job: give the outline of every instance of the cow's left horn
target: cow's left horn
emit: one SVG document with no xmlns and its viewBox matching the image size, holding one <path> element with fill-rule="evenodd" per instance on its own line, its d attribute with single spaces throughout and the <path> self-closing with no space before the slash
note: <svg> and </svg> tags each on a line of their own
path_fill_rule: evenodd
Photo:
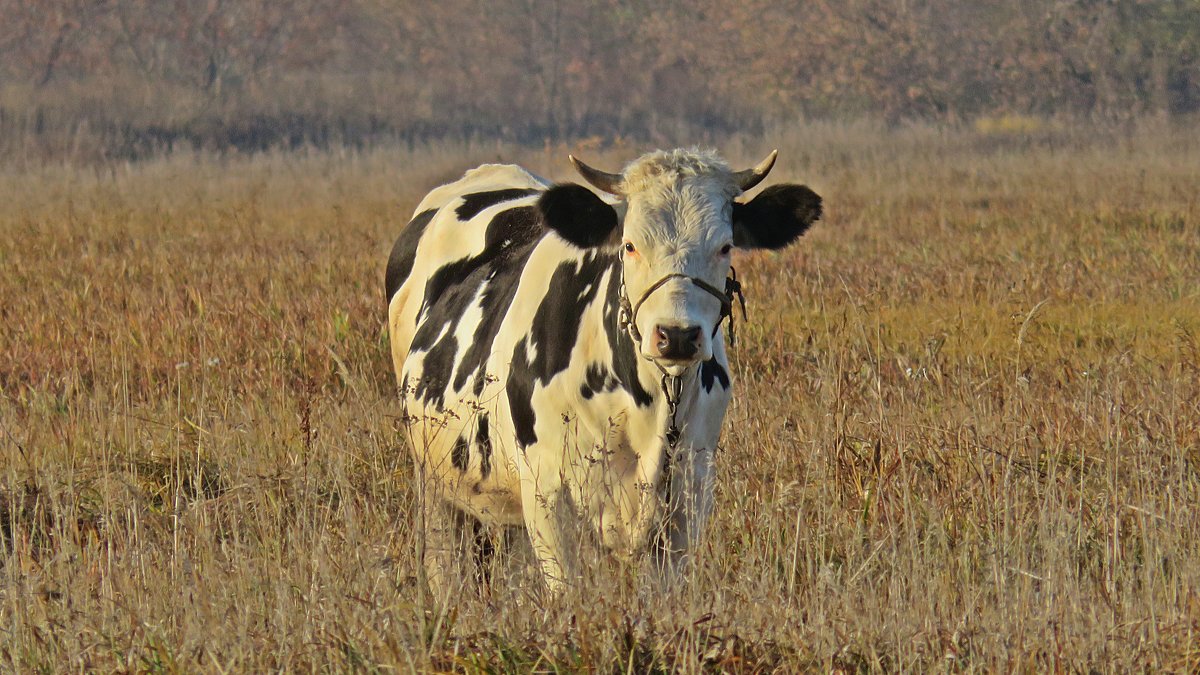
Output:
<svg viewBox="0 0 1200 675">
<path fill-rule="evenodd" d="M 773 150 L 766 158 L 753 168 L 741 171 L 735 172 L 733 176 L 734 181 L 744 193 L 754 187 L 764 179 L 771 170 L 776 160 L 778 154 L 778 150 Z"/>
<path fill-rule="evenodd" d="M 623 196 L 619 186 L 622 181 L 622 175 L 601 171 L 586 164 L 572 155 L 569 155 L 569 160 L 580 175 L 593 186 L 605 192 L 618 196 Z"/>
</svg>

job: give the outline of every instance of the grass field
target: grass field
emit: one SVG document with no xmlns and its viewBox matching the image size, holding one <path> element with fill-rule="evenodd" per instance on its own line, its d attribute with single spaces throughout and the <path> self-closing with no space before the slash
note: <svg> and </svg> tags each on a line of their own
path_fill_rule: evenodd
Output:
<svg viewBox="0 0 1200 675">
<path fill-rule="evenodd" d="M 598 560 L 580 588 L 555 602 L 544 602 L 517 554 L 492 591 L 439 608 L 417 590 L 411 462 L 403 444 L 384 328 L 383 267 L 390 244 L 424 191 L 483 161 L 519 161 L 537 172 L 568 180 L 567 146 L 534 150 L 487 144 L 218 157 L 182 154 L 136 164 L 75 166 L 30 162 L 0 166 L 0 652 L 0 670 L 211 672 L 343 670 L 591 671 L 1179 671 L 1200 670 L 1200 136 L 1195 128 L 1037 129 L 1017 133 L 847 124 L 802 126 L 719 143 L 729 160 L 746 165 L 777 146 L 782 158 L 770 181 L 806 181 L 825 198 L 826 216 L 798 246 L 779 254 L 734 254 L 751 309 L 732 354 L 737 390 L 723 438 L 716 515 L 687 589 L 664 597 L 644 577 Z M 583 149 L 585 160 L 610 169 L 646 148 Z"/>
</svg>

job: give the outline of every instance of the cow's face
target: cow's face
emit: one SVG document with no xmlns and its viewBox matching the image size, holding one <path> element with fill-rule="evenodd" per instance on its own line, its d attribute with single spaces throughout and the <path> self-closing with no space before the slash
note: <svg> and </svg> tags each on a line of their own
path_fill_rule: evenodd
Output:
<svg viewBox="0 0 1200 675">
<path fill-rule="evenodd" d="M 723 291 L 729 270 L 733 245 L 732 200 L 735 193 L 727 176 L 689 176 L 663 175 L 647 180 L 626 194 L 627 210 L 621 230 L 620 248 L 626 292 L 635 311 L 633 317 L 642 355 L 673 371 L 712 358 L 714 330 L 722 317 L 722 301 L 693 280 Z"/>
<path fill-rule="evenodd" d="M 735 198 L 765 177 L 775 158 L 774 152 L 756 168 L 733 173 L 715 154 L 707 152 L 676 151 L 651 153 L 631 163 L 621 175 L 601 173 L 576 161 L 576 167 L 590 183 L 624 199 L 617 209 L 579 185 L 559 185 L 546 192 L 539 202 L 546 225 L 578 247 L 616 247 L 621 257 L 625 290 L 632 306 L 641 355 L 677 375 L 691 365 L 712 358 L 715 329 L 722 317 L 722 300 L 712 291 L 723 292 L 734 248 L 781 248 L 798 238 L 820 215 L 820 198 L 805 186 L 787 185 L 771 187 L 749 202 L 736 202 Z"/>
</svg>

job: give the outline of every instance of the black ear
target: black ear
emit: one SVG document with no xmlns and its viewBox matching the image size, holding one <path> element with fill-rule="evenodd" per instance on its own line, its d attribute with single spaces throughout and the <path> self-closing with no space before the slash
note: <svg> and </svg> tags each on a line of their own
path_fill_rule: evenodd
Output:
<svg viewBox="0 0 1200 675">
<path fill-rule="evenodd" d="M 733 227 L 734 245 L 743 248 L 779 249 L 795 241 L 822 215 L 822 199 L 807 186 L 784 184 L 768 187 L 748 203 L 733 203 Z"/>
<path fill-rule="evenodd" d="M 553 186 L 541 195 L 537 203 L 544 225 L 575 246 L 582 248 L 590 248 L 609 243 L 617 229 L 618 217 L 614 208 L 588 189 L 576 184 L 567 183 Z"/>
</svg>

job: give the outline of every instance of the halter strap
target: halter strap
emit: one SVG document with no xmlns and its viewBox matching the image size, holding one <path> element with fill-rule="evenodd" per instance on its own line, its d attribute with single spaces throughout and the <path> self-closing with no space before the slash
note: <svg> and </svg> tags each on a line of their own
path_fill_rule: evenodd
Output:
<svg viewBox="0 0 1200 675">
<path fill-rule="evenodd" d="M 744 321 L 746 317 L 745 301 L 741 291 L 741 286 L 736 277 L 736 270 L 730 267 L 731 276 L 726 279 L 726 287 L 723 293 L 716 287 L 699 278 L 680 273 L 674 273 L 666 275 L 647 288 L 635 303 L 631 304 L 622 278 L 620 297 L 620 313 L 618 319 L 621 325 L 635 342 L 641 342 L 642 336 L 636 324 L 637 313 L 649 296 L 673 279 L 680 278 L 688 281 L 717 298 L 721 303 L 721 314 L 713 329 L 712 336 L 714 338 L 720 325 L 726 317 L 730 317 L 730 344 L 736 344 L 732 316 L 733 297 L 737 296 L 741 305 Z"/>
</svg>

